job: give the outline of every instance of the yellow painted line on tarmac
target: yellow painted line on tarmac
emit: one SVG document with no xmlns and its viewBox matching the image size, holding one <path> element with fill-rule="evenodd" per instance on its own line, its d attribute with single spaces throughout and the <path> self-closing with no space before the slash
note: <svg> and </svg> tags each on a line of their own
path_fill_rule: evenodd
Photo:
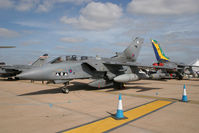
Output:
<svg viewBox="0 0 199 133">
<path fill-rule="evenodd" d="M 70 129 L 64 131 L 64 133 L 98 133 L 105 132 L 111 130 L 112 130 L 128 123 L 135 120 L 147 115 L 164 107 L 174 102 L 171 101 L 159 100 L 157 100 L 140 106 L 129 110 L 125 112 L 124 111 L 124 116 L 129 118 L 121 120 L 116 120 L 113 118 L 111 116 L 103 119 L 99 120 L 86 124 Z"/>
<path fill-rule="evenodd" d="M 116 92 L 109 92 L 98 90 L 94 90 L 95 92 L 104 93 L 115 94 L 116 95 L 121 94 L 127 96 L 135 97 L 142 98 L 152 99 L 161 100 L 166 100 L 176 102 L 182 102 L 181 99 L 171 98 L 156 96 L 152 96 L 140 94 L 132 94 L 119 92 L 115 91 Z M 189 101 L 185 103 L 190 104 L 188 103 L 192 104 L 199 104 L 199 101 L 193 100 L 187 100 Z"/>
</svg>

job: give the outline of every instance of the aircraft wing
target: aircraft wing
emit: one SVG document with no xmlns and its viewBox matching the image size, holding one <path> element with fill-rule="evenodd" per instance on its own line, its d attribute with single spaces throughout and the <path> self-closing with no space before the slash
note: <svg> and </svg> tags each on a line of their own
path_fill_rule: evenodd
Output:
<svg viewBox="0 0 199 133">
<path fill-rule="evenodd" d="M 147 68 L 152 68 L 167 69 L 180 69 L 182 68 L 176 67 L 162 66 L 156 66 L 150 65 L 146 65 L 135 62 L 117 62 L 113 61 L 115 62 L 111 61 L 110 62 L 106 62 L 103 64 L 111 65 L 115 65 L 128 66 L 142 68 L 146 69 Z"/>
<path fill-rule="evenodd" d="M 23 71 L 24 69 L 28 69 L 31 67 L 27 65 L 28 66 L 24 65 L 5 65 L 7 66 L 2 66 L 1 68 L 7 71 Z"/>
<path fill-rule="evenodd" d="M 189 67 L 199 67 L 199 66 L 189 65 L 179 65 L 178 63 L 178 66 Z"/>
</svg>

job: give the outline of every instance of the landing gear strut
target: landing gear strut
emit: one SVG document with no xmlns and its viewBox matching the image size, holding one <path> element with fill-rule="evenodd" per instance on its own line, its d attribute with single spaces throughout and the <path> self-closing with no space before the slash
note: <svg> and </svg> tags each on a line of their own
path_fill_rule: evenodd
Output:
<svg viewBox="0 0 199 133">
<path fill-rule="evenodd" d="M 182 80 L 183 79 L 183 75 L 179 73 L 177 75 L 177 79 L 180 80 Z"/>
<path fill-rule="evenodd" d="M 61 88 L 63 93 L 69 94 L 67 93 L 69 93 L 69 89 L 68 88 L 64 86 L 64 87 Z"/>
<path fill-rule="evenodd" d="M 124 83 L 120 83 L 114 82 L 114 89 L 124 89 L 125 87 L 124 88 Z"/>
<path fill-rule="evenodd" d="M 68 90 L 67 85 L 69 85 L 69 82 L 65 82 L 67 83 L 64 83 L 64 87 L 61 88 L 62 92 L 66 94 L 70 93 L 69 92 L 69 88 Z"/>
</svg>

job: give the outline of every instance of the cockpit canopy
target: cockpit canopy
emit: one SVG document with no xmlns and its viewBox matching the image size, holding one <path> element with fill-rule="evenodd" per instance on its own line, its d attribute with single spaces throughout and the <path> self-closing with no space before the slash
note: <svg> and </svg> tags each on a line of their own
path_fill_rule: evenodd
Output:
<svg viewBox="0 0 199 133">
<path fill-rule="evenodd" d="M 65 56 L 60 56 L 56 58 L 49 62 L 50 63 L 52 64 L 57 63 L 69 61 L 74 61 L 87 60 L 88 58 L 88 56 L 82 56 L 72 55 L 69 55 Z"/>
</svg>

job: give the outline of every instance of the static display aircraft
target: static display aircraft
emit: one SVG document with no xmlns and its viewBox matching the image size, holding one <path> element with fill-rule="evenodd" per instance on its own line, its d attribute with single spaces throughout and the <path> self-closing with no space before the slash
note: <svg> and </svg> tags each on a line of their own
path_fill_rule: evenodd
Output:
<svg viewBox="0 0 199 133">
<path fill-rule="evenodd" d="M 28 70 L 33 68 L 40 67 L 46 63 L 46 59 L 48 58 L 48 54 L 44 54 L 44 55 L 39 57 L 39 59 L 35 61 L 32 65 L 6 65 L 5 63 L 1 63 L 0 68 L 0 77 L 9 78 L 13 77 L 14 76 L 15 76 L 20 73 Z"/>
<path fill-rule="evenodd" d="M 185 73 L 185 71 L 191 73 L 193 73 L 192 67 L 196 67 L 198 66 L 188 65 L 187 65 L 183 63 L 179 63 L 170 61 L 170 60 L 164 53 L 160 46 L 156 40 L 152 40 L 152 46 L 154 50 L 156 58 L 158 62 L 159 63 L 155 63 L 152 65 L 157 66 L 161 66 L 173 68 L 174 69 L 167 69 L 158 71 L 158 73 L 152 75 L 153 77 L 158 79 L 159 78 L 174 77 L 180 79 L 180 80 L 184 78 L 183 77 Z"/>
<path fill-rule="evenodd" d="M 59 57 L 52 61 L 39 68 L 31 69 L 16 76 L 21 79 L 32 80 L 45 80 L 50 81 L 56 83 L 62 83 L 66 86 L 62 87 L 62 93 L 69 93 L 67 86 L 70 80 L 77 79 L 93 79 L 93 81 L 88 84 L 90 86 L 100 88 L 112 86 L 117 89 L 124 88 L 124 83 L 131 81 L 134 81 L 148 78 L 147 75 L 139 71 L 143 68 L 148 67 L 155 67 L 153 66 L 147 66 L 141 65 L 135 62 L 137 58 L 144 39 L 137 37 L 131 43 L 122 53 L 118 53 L 113 57 L 110 58 L 92 57 L 83 56 L 78 58 L 76 55 L 70 56 L 66 56 L 63 58 Z M 159 68 L 159 66 L 156 67 Z"/>
</svg>

